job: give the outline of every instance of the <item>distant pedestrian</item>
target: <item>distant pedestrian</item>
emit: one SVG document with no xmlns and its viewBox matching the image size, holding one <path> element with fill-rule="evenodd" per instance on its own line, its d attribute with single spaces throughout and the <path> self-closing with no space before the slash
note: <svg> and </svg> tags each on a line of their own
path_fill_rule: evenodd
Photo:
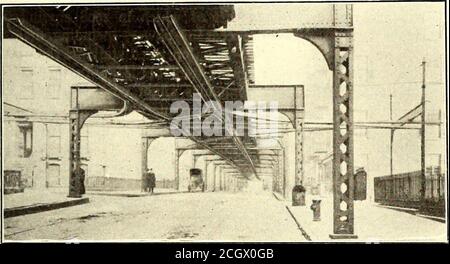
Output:
<svg viewBox="0 0 450 264">
<path fill-rule="evenodd" d="M 142 177 L 142 191 L 144 192 L 148 192 L 149 186 L 149 177 L 150 179 L 149 172 L 151 170 L 147 169 L 146 169 L 143 174 Z"/>
<path fill-rule="evenodd" d="M 148 189 L 149 193 L 153 194 L 155 186 L 156 186 L 156 178 L 155 174 L 151 168 L 150 168 L 148 172 Z"/>
</svg>

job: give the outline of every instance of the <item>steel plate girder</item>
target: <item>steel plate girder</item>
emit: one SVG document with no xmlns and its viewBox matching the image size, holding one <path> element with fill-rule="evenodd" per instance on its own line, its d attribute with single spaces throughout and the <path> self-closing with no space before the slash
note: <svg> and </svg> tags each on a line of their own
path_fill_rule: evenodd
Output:
<svg viewBox="0 0 450 264">
<path fill-rule="evenodd" d="M 169 17 L 158 17 L 154 19 L 154 23 L 156 31 L 160 36 L 163 42 L 172 55 L 180 68 L 184 72 L 186 77 L 200 95 L 203 102 L 212 101 L 220 102 L 219 98 L 215 92 L 209 80 L 206 76 L 203 69 L 199 64 L 186 37 L 180 29 L 173 17 Z M 242 142 L 239 138 L 235 136 L 235 131 L 231 131 L 232 139 L 236 146 L 249 163 L 252 168 L 254 168 L 253 161 Z M 218 117 L 222 119 L 223 121 L 223 117 Z M 254 172 L 256 174 L 255 169 Z"/>
<path fill-rule="evenodd" d="M 62 65 L 78 74 L 88 79 L 100 87 L 110 92 L 125 101 L 129 102 L 139 111 L 149 118 L 160 119 L 169 122 L 172 118 L 158 112 L 144 101 L 134 94 L 122 86 L 118 84 L 105 75 L 100 72 L 93 66 L 85 62 L 76 55 L 67 50 L 64 46 L 56 40 L 51 38 L 41 31 L 22 19 L 16 18 L 8 18 L 7 22 L 10 32 L 23 41 Z M 193 137 L 188 137 L 217 155 L 221 156 L 231 164 L 236 166 L 232 160 L 230 160 L 217 151 Z"/>
<path fill-rule="evenodd" d="M 242 6 L 237 14 L 235 19 L 231 20 L 226 28 L 215 30 L 218 31 L 235 31 L 257 33 L 275 33 L 292 32 L 293 29 L 310 28 L 332 28 L 336 29 L 349 28 L 353 27 L 352 8 L 352 4 L 340 4 L 322 3 L 318 4 L 302 3 L 291 3 L 288 5 L 280 3 L 279 4 L 261 5 L 252 5 Z"/>
</svg>

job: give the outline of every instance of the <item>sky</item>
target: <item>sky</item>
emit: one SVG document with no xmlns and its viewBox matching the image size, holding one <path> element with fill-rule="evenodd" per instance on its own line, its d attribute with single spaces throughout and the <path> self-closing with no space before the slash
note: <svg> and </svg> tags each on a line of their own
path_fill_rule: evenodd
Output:
<svg viewBox="0 0 450 264">
<path fill-rule="evenodd" d="M 355 109 L 364 108 L 372 94 L 380 92 L 384 94 L 393 92 L 397 101 L 396 108 L 398 115 L 418 104 L 420 99 L 421 62 L 424 57 L 427 62 L 427 80 L 430 84 L 441 85 L 430 92 L 443 98 L 444 66 L 444 35 L 443 31 L 444 7 L 443 3 L 366 3 L 364 4 L 354 4 L 354 83 Z M 291 34 L 255 35 L 255 75 L 257 84 L 305 84 L 306 119 L 331 120 L 331 93 L 332 75 L 319 51 L 310 43 Z M 296 15 L 295 6 L 278 4 L 273 6 L 262 5 L 258 7 L 245 5 L 236 5 L 236 18 L 244 19 L 244 23 L 251 25 L 285 24 L 290 27 L 296 24 L 290 18 Z M 386 119 L 385 115 L 373 116 L 378 119 Z M 307 6 L 299 4 L 298 8 L 307 8 Z"/>
</svg>

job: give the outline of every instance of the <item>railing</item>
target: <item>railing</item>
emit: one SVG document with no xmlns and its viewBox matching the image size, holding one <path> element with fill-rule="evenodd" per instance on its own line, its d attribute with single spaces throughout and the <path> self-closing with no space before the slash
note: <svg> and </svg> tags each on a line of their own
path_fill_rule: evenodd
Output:
<svg viewBox="0 0 450 264">
<path fill-rule="evenodd" d="M 87 190 L 141 190 L 141 180 L 139 179 L 111 178 L 113 177 L 103 177 L 89 176 L 91 177 L 86 177 L 85 184 Z"/>
<path fill-rule="evenodd" d="M 142 186 L 142 179 L 129 179 L 123 178 L 103 177 L 91 176 L 86 178 L 85 185 L 87 190 L 106 190 L 104 191 L 111 190 L 140 190 Z M 168 180 L 165 179 L 161 180 L 156 180 L 156 188 L 175 188 L 174 180 Z"/>
<path fill-rule="evenodd" d="M 445 199 L 445 186 L 446 188 L 445 176 L 441 171 L 439 167 L 432 168 L 430 167 L 426 169 L 426 186 L 425 199 L 430 200 L 437 201 Z"/>
<path fill-rule="evenodd" d="M 422 185 L 421 171 L 416 171 L 379 177 L 375 177 L 374 180 L 375 202 L 382 204 L 402 207 L 419 208 L 424 205 L 420 202 L 425 202 L 427 207 L 436 207 L 444 209 L 445 193 L 445 174 L 441 173 L 440 167 L 430 167 L 426 169 L 425 179 L 426 183 L 425 194 L 425 200 L 421 201 L 421 183 Z"/>
</svg>

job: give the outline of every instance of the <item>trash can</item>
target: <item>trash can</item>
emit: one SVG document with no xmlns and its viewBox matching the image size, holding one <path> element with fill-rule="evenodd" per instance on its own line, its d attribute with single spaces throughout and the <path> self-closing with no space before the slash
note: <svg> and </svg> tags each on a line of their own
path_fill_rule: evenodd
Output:
<svg viewBox="0 0 450 264">
<path fill-rule="evenodd" d="M 359 201 L 357 200 L 361 201 L 366 200 L 367 188 L 367 174 L 364 168 L 358 168 L 355 173 L 354 176 L 354 200 Z"/>
<path fill-rule="evenodd" d="M 312 204 L 310 208 L 313 212 L 313 221 L 320 221 L 320 208 L 321 200 L 319 199 L 313 199 L 312 202 Z"/>
<path fill-rule="evenodd" d="M 305 195 L 306 189 L 301 185 L 296 185 L 293 187 L 292 194 L 292 206 L 305 206 Z"/>
</svg>

